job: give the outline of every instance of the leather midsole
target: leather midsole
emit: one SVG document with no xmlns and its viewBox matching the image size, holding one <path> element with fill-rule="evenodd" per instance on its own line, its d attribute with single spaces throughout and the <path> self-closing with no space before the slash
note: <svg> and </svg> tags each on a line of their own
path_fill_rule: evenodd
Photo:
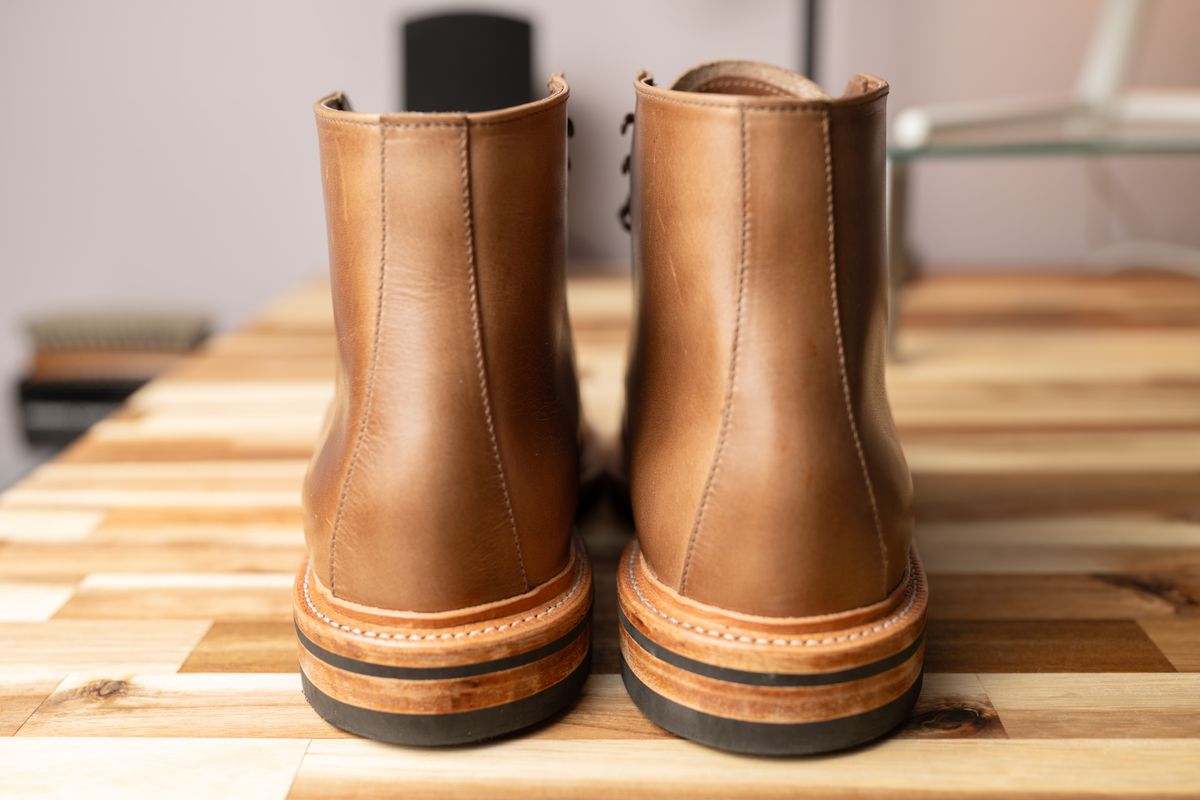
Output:
<svg viewBox="0 0 1200 800">
<path fill-rule="evenodd" d="M 410 714 L 444 714 L 505 705 L 539 693 L 567 678 L 586 660 L 590 645 L 590 630 L 586 628 L 564 648 L 536 661 L 508 669 L 467 677 L 410 680 L 372 676 L 341 670 L 318 659 L 305 649 L 300 651 L 300 665 L 305 676 L 324 693 L 348 705 L 382 712 Z"/>
<path fill-rule="evenodd" d="M 316 658 L 342 671 L 380 678 L 388 678 L 410 681 L 450 679 L 483 675 L 515 668 L 541 660 L 567 647 L 580 638 L 590 623 L 590 617 L 583 617 L 577 626 L 564 636 L 540 647 L 502 658 L 466 664 L 441 667 L 409 667 L 374 663 L 346 657 L 322 648 L 307 637 L 297 626 L 296 631 L 300 644 Z"/>
<path fill-rule="evenodd" d="M 653 657 L 693 673 L 728 682 L 764 686 L 819 686 L 843 683 L 869 677 L 889 670 L 908 660 L 925 644 L 923 632 L 904 649 L 880 660 L 833 672 L 799 673 L 772 673 L 727 668 L 690 658 L 660 645 L 649 638 L 628 620 L 623 610 L 618 607 L 618 614 L 624 633 L 631 637 L 640 647 Z"/>
<path fill-rule="evenodd" d="M 557 594 L 541 597 L 537 603 L 518 609 L 506 609 L 507 614 L 442 627 L 412 626 L 400 624 L 381 625 L 375 620 L 364 620 L 327 606 L 312 593 L 306 581 L 307 572 L 303 567 L 296 580 L 293 600 L 295 625 L 307 653 L 352 673 L 414 678 L 424 670 L 456 669 L 460 675 L 481 674 L 509 665 L 518 665 L 539 657 L 528 653 L 553 653 L 556 643 L 569 643 L 590 617 L 592 601 L 592 578 L 590 564 L 581 542 L 577 541 L 570 583 Z"/>
<path fill-rule="evenodd" d="M 812 686 L 846 682 L 875 674 L 901 662 L 922 647 L 928 595 L 923 569 L 914 552 L 906 581 L 896 590 L 895 602 L 873 606 L 869 615 L 857 610 L 843 616 L 839 628 L 805 629 L 804 618 L 735 620 L 721 609 L 700 609 L 666 590 L 647 566 L 634 544 L 624 554 L 618 572 L 618 603 L 623 631 L 655 657 L 684 669 L 730 682 L 769 686 Z"/>
<path fill-rule="evenodd" d="M 626 631 L 622 630 L 621 653 L 626 666 L 646 687 L 677 704 L 717 717 L 762 723 L 789 724 L 819 721 L 854 716 L 888 704 L 906 692 L 921 675 L 924 651 L 921 645 L 902 662 L 869 676 L 834 684 L 798 685 L 764 685 L 729 682 L 693 672 L 657 658 L 642 648 Z"/>
</svg>

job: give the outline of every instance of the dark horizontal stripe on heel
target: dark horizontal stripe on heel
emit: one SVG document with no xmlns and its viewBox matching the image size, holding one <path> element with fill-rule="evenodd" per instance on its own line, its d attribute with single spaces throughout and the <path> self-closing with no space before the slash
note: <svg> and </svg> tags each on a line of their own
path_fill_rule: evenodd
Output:
<svg viewBox="0 0 1200 800">
<path fill-rule="evenodd" d="M 618 615 L 623 628 L 643 650 L 658 659 L 696 674 L 733 683 L 767 686 L 816 686 L 829 685 L 857 680 L 883 673 L 909 660 L 920 648 L 924 640 L 924 631 L 906 648 L 884 659 L 843 670 L 819 673 L 766 673 L 721 667 L 694 659 L 659 645 L 636 628 L 618 604 Z"/>
<path fill-rule="evenodd" d="M 296 633 L 300 642 L 313 656 L 338 669 L 369 676 L 409 680 L 437 680 L 477 676 L 513 668 L 538 661 L 567 647 L 584 633 L 590 623 L 589 613 L 570 631 L 562 637 L 535 649 L 503 658 L 484 662 L 443 667 L 409 667 L 377 664 L 354 659 L 334 653 L 314 643 L 295 625 Z"/>
<path fill-rule="evenodd" d="M 905 722 L 921 691 L 923 670 L 903 694 L 884 705 L 853 716 L 802 723 L 773 723 L 753 722 L 717 716 L 683 706 L 651 690 L 631 670 L 622 655 L 621 672 L 626 688 L 634 702 L 647 718 L 672 733 L 720 749 L 747 754 L 784 756 L 810 755 L 854 747 L 882 736 Z"/>
<path fill-rule="evenodd" d="M 301 676 L 305 697 L 318 714 L 336 727 L 358 735 L 394 744 L 421 746 L 438 746 L 468 744 L 498 737 L 536 724 L 562 711 L 574 702 L 580 693 L 590 668 L 590 648 L 588 654 L 566 678 L 538 693 L 501 705 L 448 714 L 405 714 L 361 708 L 336 700 L 315 687 L 302 672 Z"/>
</svg>

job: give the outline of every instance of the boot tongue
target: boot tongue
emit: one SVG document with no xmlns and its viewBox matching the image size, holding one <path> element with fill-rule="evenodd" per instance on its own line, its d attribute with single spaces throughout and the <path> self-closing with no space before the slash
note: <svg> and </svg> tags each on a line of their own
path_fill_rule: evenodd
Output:
<svg viewBox="0 0 1200 800">
<path fill-rule="evenodd" d="M 746 61 L 720 61 L 694 67 L 682 75 L 671 88 L 677 91 L 772 97 L 788 97 L 808 101 L 827 101 L 831 98 L 814 82 L 796 73 L 770 65 Z"/>
</svg>

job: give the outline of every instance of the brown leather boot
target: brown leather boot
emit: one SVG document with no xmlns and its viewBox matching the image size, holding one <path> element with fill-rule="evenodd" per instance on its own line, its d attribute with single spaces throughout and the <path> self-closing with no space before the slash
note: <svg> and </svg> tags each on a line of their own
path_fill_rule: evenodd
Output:
<svg viewBox="0 0 1200 800">
<path fill-rule="evenodd" d="M 843 97 L 832 99 L 810 81 L 786 70 L 748 62 L 719 62 L 690 69 L 670 90 L 655 87 L 646 73 L 637 78 L 632 198 L 633 259 L 637 286 L 637 323 L 628 383 L 626 449 L 638 540 L 624 553 L 618 583 L 624 682 L 647 717 L 673 732 L 720 748 L 763 754 L 802 754 L 848 747 L 876 737 L 904 721 L 921 688 L 926 591 L 922 570 L 910 546 L 913 515 L 910 476 L 896 436 L 884 389 L 884 353 L 887 306 L 884 255 L 885 82 L 870 75 L 856 75 Z"/>
<path fill-rule="evenodd" d="M 293 601 L 305 695 L 318 713 L 340 728 L 378 739 L 409 744 L 448 744 L 490 738 L 544 719 L 575 699 L 587 674 L 590 646 L 591 572 L 581 544 L 572 534 L 578 479 L 578 399 L 565 301 L 566 82 L 555 76 L 547 98 L 515 108 L 473 114 L 355 114 L 339 93 L 316 104 L 328 226 L 337 347 L 336 392 L 303 488 L 308 558 L 297 576 Z"/>
</svg>

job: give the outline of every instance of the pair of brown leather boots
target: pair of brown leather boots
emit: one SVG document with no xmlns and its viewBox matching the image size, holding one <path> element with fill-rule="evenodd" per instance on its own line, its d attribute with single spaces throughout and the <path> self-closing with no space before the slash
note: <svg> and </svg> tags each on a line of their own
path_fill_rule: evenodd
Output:
<svg viewBox="0 0 1200 800">
<path fill-rule="evenodd" d="M 926 587 L 911 541 L 911 483 L 888 408 L 883 373 L 886 314 L 883 196 L 886 83 L 860 74 L 836 100 L 794 72 L 751 62 L 719 62 L 692 68 L 667 91 L 638 76 L 631 211 L 637 301 L 623 444 L 637 537 L 622 557 L 617 585 L 623 677 L 633 699 L 651 720 L 683 736 L 725 749 L 764 754 L 812 753 L 855 745 L 884 733 L 905 719 L 921 688 Z M 572 531 L 580 474 L 580 413 L 564 287 L 567 84 L 554 76 L 546 99 L 485 113 L 360 114 L 336 94 L 317 103 L 338 344 L 336 390 L 303 491 L 308 556 L 295 585 L 295 618 L 305 694 L 317 712 L 342 729 L 394 743 L 448 745 L 493 737 L 536 723 L 567 707 L 581 691 L 590 663 L 592 581 L 587 552 Z"/>
</svg>

